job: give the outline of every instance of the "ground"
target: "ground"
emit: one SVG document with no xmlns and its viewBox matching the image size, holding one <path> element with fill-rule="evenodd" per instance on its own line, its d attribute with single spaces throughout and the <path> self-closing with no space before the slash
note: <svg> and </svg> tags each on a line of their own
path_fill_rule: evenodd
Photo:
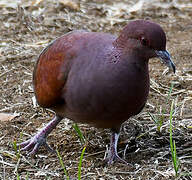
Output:
<svg viewBox="0 0 192 180">
<path fill-rule="evenodd" d="M 115 163 L 108 167 L 102 162 L 109 143 L 110 130 L 97 129 L 86 125 L 78 124 L 87 142 L 82 145 L 72 125 L 74 123 L 66 119 L 62 121 L 54 131 L 48 136 L 48 142 L 54 149 L 58 149 L 71 179 L 77 179 L 78 165 L 82 149 L 86 144 L 86 149 L 82 163 L 82 179 L 98 179 L 102 180 L 113 179 L 176 179 L 171 156 L 169 137 L 169 117 L 171 104 L 174 100 L 173 113 L 173 139 L 175 140 L 178 158 L 180 163 L 178 179 L 192 179 L 192 65 L 192 6 L 191 1 L 162 0 L 158 1 L 128 0 L 82 0 L 76 1 L 58 0 L 53 2 L 49 0 L 25 0 L 17 1 L 1 0 L 0 5 L 0 112 L 17 115 L 15 118 L 6 120 L 0 117 L 0 179 L 65 179 L 64 173 L 57 156 L 42 148 L 35 158 L 28 157 L 22 152 L 19 157 L 13 147 L 13 142 L 20 142 L 29 138 L 40 128 L 50 121 L 54 114 L 50 110 L 42 108 L 35 104 L 32 83 L 32 76 L 34 65 L 42 49 L 54 39 L 72 30 L 85 29 L 89 31 L 106 32 L 118 35 L 119 31 L 131 20 L 138 19 L 149 19 L 161 25 L 167 34 L 167 47 L 176 65 L 176 74 L 171 73 L 158 59 L 152 59 L 149 64 L 151 81 L 151 86 L 148 101 L 143 111 L 123 124 L 118 149 L 119 153 L 131 166 L 120 163 Z M 162 125 L 154 120 L 162 120 Z M 175 85 L 171 92 L 171 84 Z"/>
</svg>

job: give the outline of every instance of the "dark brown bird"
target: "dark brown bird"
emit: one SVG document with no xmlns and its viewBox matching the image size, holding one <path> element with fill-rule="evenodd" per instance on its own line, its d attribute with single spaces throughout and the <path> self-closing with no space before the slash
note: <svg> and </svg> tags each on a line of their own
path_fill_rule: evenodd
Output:
<svg viewBox="0 0 192 180">
<path fill-rule="evenodd" d="M 175 72 L 175 66 L 171 59 L 169 54 L 166 50 L 166 36 L 164 31 L 158 24 L 144 20 L 137 20 L 129 23 L 122 31 L 118 37 L 110 34 L 96 32 L 74 31 L 64 35 L 55 40 L 50 44 L 41 52 L 34 70 L 33 77 L 34 90 L 37 101 L 41 107 L 52 109 L 55 113 L 55 117 L 40 131 L 32 138 L 20 144 L 23 150 L 28 152 L 33 155 L 37 153 L 39 146 L 44 145 L 50 150 L 52 149 L 46 144 L 46 138 L 48 135 L 65 116 L 77 123 L 87 123 L 99 128 L 110 128 L 112 131 L 110 147 L 108 154 L 107 160 L 109 164 L 116 160 L 124 161 L 117 155 L 117 145 L 121 124 L 132 116 L 138 114 L 143 108 L 146 102 L 149 91 L 149 83 L 148 62 L 150 58 L 158 57 Z"/>
</svg>

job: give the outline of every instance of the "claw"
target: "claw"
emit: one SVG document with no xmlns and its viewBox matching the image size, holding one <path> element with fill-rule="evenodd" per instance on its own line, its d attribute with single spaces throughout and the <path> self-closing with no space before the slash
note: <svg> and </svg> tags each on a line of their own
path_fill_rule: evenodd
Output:
<svg viewBox="0 0 192 180">
<path fill-rule="evenodd" d="M 33 149 L 34 143 L 33 141 L 29 141 L 29 143 L 24 146 L 24 147 L 19 150 L 24 151 L 29 151 L 32 147 Z"/>
<path fill-rule="evenodd" d="M 127 165 L 131 165 L 129 163 L 124 160 L 125 159 L 120 158 L 118 154 L 112 154 L 114 155 L 110 155 L 110 156 L 106 158 L 106 162 L 110 165 L 115 161 L 117 161 Z"/>
<path fill-rule="evenodd" d="M 28 143 L 29 145 L 30 139 L 26 141 L 19 144 L 17 144 L 17 148 L 18 147 L 22 148 L 25 147 Z"/>
<path fill-rule="evenodd" d="M 29 152 L 27 154 L 31 156 L 34 156 L 38 151 L 40 146 L 44 146 L 47 150 L 51 152 L 56 152 L 47 144 L 46 139 L 46 138 L 48 135 L 57 125 L 62 119 L 62 117 L 56 115 L 53 119 L 52 121 L 51 121 L 41 130 L 34 136 L 30 139 L 17 145 L 17 147 L 21 147 L 20 151 L 25 151 Z"/>
<path fill-rule="evenodd" d="M 112 132 L 111 138 L 110 147 L 107 158 L 104 160 L 109 164 L 107 165 L 111 165 L 114 161 L 118 161 L 123 163 L 124 164 L 132 166 L 132 165 L 125 161 L 124 159 L 120 158 L 117 152 L 117 145 L 119 137 L 119 131 L 118 133 L 114 132 Z"/>
<path fill-rule="evenodd" d="M 33 151 L 31 151 L 26 155 L 30 156 L 33 156 L 37 153 L 40 146 L 40 144 L 38 143 L 36 144 L 35 145 L 32 150 Z"/>
</svg>

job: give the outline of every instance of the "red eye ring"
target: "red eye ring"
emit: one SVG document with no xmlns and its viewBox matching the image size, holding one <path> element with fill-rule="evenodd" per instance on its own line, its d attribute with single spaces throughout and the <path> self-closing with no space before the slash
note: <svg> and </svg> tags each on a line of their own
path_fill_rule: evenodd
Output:
<svg viewBox="0 0 192 180">
<path fill-rule="evenodd" d="M 142 37 L 141 40 L 141 44 L 144 46 L 148 46 L 148 44 L 149 44 L 147 39 L 144 37 Z"/>
</svg>

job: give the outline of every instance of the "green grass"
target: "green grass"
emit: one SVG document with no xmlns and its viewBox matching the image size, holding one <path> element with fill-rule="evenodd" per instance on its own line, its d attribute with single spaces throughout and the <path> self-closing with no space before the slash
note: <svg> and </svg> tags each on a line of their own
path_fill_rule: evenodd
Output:
<svg viewBox="0 0 192 180">
<path fill-rule="evenodd" d="M 176 145 L 174 140 L 173 139 L 173 128 L 172 123 L 174 108 L 174 99 L 171 104 L 171 109 L 169 114 L 170 122 L 170 126 L 169 130 L 170 136 L 170 145 L 172 160 L 175 173 L 176 177 L 178 177 L 179 170 L 180 164 L 179 160 L 177 156 L 176 149 Z M 152 119 L 155 123 L 157 127 L 157 131 L 160 132 L 160 130 L 163 124 L 164 120 L 165 119 L 164 114 L 166 114 L 166 109 L 164 108 L 163 107 L 160 117 L 154 115 L 150 113 L 148 113 Z M 170 100 L 171 94 L 173 90 L 174 84 L 172 83 L 169 90 L 166 100 L 166 102 L 164 103 L 168 104 Z"/>
<path fill-rule="evenodd" d="M 83 158 L 86 148 L 86 146 L 85 146 L 82 151 L 79 162 L 78 169 L 78 180 L 81 180 L 81 174 L 82 162 Z"/>
<path fill-rule="evenodd" d="M 81 144 L 85 144 L 85 136 L 84 138 L 83 134 L 77 124 L 76 123 L 72 125 L 74 126 L 72 126 L 75 130 L 80 139 Z M 78 180 L 81 180 L 81 176 L 82 162 L 83 158 L 86 148 L 86 146 L 85 146 L 82 151 L 81 154 L 78 167 Z"/>
<path fill-rule="evenodd" d="M 62 167 L 67 180 L 69 180 L 70 179 L 67 171 L 64 165 L 64 163 L 60 154 L 58 150 L 56 150 L 57 155 L 59 159 L 59 161 L 61 165 L 61 167 Z"/>
<path fill-rule="evenodd" d="M 158 117 L 154 115 L 149 112 L 148 113 L 156 125 L 157 127 L 157 131 L 160 132 L 160 130 L 163 124 L 163 120 L 161 115 L 161 118 L 158 118 Z"/>
<path fill-rule="evenodd" d="M 26 179 L 24 180 L 29 180 L 29 172 L 27 172 Z"/>
<path fill-rule="evenodd" d="M 21 147 L 17 148 L 17 144 L 16 140 L 12 142 L 14 150 L 16 154 L 17 160 L 19 160 L 21 155 L 20 154 L 20 148 Z"/>
<path fill-rule="evenodd" d="M 56 150 L 57 155 L 61 166 L 66 177 L 66 180 L 70 180 L 70 178 L 66 168 L 64 165 L 64 163 L 60 154 L 58 150 Z M 82 151 L 81 154 L 78 166 L 78 180 L 81 180 L 81 176 L 82 162 L 83 158 L 86 148 L 86 146 L 85 146 Z M 78 135 L 80 139 L 81 143 L 85 143 L 85 139 L 80 129 L 77 124 L 74 124 L 73 127 Z M 20 161 L 21 156 L 20 151 L 20 147 L 17 147 L 17 143 L 16 140 L 12 142 L 14 150 L 16 154 L 17 161 Z M 20 176 L 18 172 L 16 170 L 16 175 L 17 175 L 16 179 L 19 180 L 20 180 Z M 18 141 L 22 140 L 22 138 L 23 134 L 21 132 L 20 136 L 20 140 Z M 29 179 L 29 173 L 27 173 L 26 179 Z"/>
<path fill-rule="evenodd" d="M 170 144 L 172 159 L 175 172 L 176 176 L 178 176 L 179 166 L 180 165 L 179 160 L 177 156 L 176 150 L 176 146 L 175 142 L 172 137 L 172 132 L 173 128 L 172 126 L 173 112 L 174 100 L 173 100 L 171 105 L 170 116 L 170 131 L 169 129 L 170 133 Z"/>
<path fill-rule="evenodd" d="M 17 141 L 16 140 L 12 142 L 13 147 L 16 154 L 17 160 L 19 160 L 21 156 L 20 147 L 21 146 L 17 147 Z M 22 131 L 20 134 L 19 141 L 20 142 L 22 142 L 23 135 Z"/>
<path fill-rule="evenodd" d="M 81 131 L 77 124 L 73 124 L 72 126 L 75 130 L 75 131 L 79 137 L 80 139 L 80 141 L 83 145 L 85 143 L 85 139 L 82 132 Z"/>
<path fill-rule="evenodd" d="M 12 142 L 14 150 L 16 154 L 17 162 L 17 164 L 15 168 L 17 177 L 17 180 L 20 180 L 20 175 L 19 177 L 18 169 L 20 161 L 21 156 L 20 152 L 20 148 L 21 147 L 17 148 L 17 144 L 16 140 Z"/>
<path fill-rule="evenodd" d="M 17 180 L 20 180 L 20 177 L 17 171 Z"/>
<path fill-rule="evenodd" d="M 164 114 L 166 114 L 166 110 L 164 107 L 160 113 L 160 109 L 159 112 L 160 116 L 159 117 L 154 115 L 149 112 L 148 113 L 156 125 L 157 127 L 157 131 L 160 132 L 162 126 L 165 118 Z M 173 90 L 174 85 L 175 84 L 171 83 L 171 86 L 170 86 L 168 94 L 166 100 L 165 104 L 168 104 L 170 100 L 171 94 Z"/>
<path fill-rule="evenodd" d="M 86 146 L 85 146 L 82 151 L 81 154 L 78 166 L 78 180 L 81 180 L 81 176 L 82 162 L 83 158 L 86 148 Z M 58 157 L 61 165 L 63 169 L 64 173 L 66 177 L 66 180 L 70 180 L 66 167 L 65 168 L 64 163 L 60 154 L 58 150 L 56 150 L 57 154 Z"/>
</svg>

